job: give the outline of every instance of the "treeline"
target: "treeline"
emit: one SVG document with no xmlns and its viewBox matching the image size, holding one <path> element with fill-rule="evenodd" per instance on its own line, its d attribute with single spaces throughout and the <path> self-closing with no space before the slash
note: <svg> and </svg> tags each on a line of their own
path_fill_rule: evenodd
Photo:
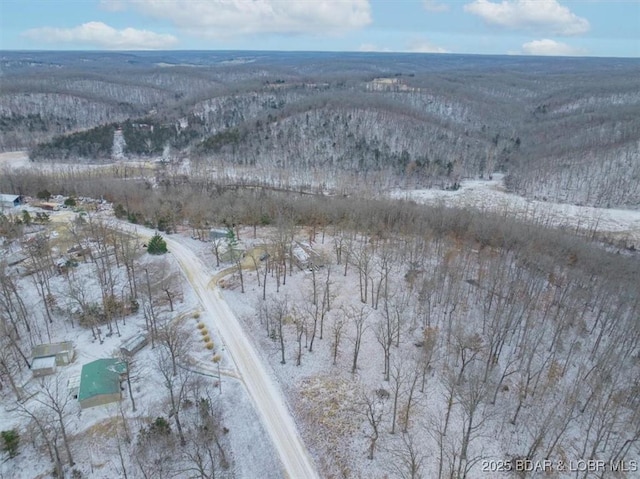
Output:
<svg viewBox="0 0 640 479">
<path fill-rule="evenodd" d="M 534 222 L 523 222 L 502 214 L 436 206 L 419 205 L 413 202 L 357 197 L 310 195 L 292 191 L 274 191 L 266 188 L 237 185 L 224 185 L 213 182 L 175 183 L 167 182 L 155 189 L 148 180 L 123 180 L 115 175 L 109 176 L 102 172 L 69 170 L 55 175 L 26 170 L 12 173 L 7 171 L 0 178 L 0 190 L 34 196 L 45 188 L 54 194 L 103 198 L 111 202 L 124 214 L 135 218 L 135 222 L 156 225 L 160 222 L 171 231 L 186 224 L 194 229 L 206 229 L 219 224 L 256 226 L 268 224 L 284 217 L 294 224 L 324 228 L 330 225 L 340 225 L 383 238 L 392 235 L 440 236 L 469 241 L 482 246 L 523 253 L 523 260 L 541 270 L 551 273 L 558 264 L 582 270 L 587 276 L 600 275 L 633 282 L 633 278 L 640 277 L 640 263 L 635 256 L 615 254 L 584 237 L 545 226 L 545 219 L 541 217 Z"/>
<path fill-rule="evenodd" d="M 3 87 L 0 96 L 0 117 L 12 127 L 8 130 L 0 132 L 0 146 L 1 150 L 16 149 L 23 149 L 32 147 L 39 143 L 50 141 L 54 137 L 76 131 L 124 120 L 128 118 L 140 116 L 143 112 L 138 108 L 129 104 L 103 100 L 89 95 L 80 94 L 73 92 L 43 90 L 29 91 L 15 91 L 9 87 L 9 82 L 3 77 Z M 39 115 L 46 128 L 26 130 L 18 123 L 13 123 L 13 118 L 20 117 L 28 117 L 32 115 Z"/>
<path fill-rule="evenodd" d="M 138 157 L 147 157 L 161 154 L 166 147 L 181 149 L 186 147 L 193 141 L 200 136 L 202 122 L 196 117 L 191 116 L 186 119 L 185 127 L 181 128 L 178 123 L 165 123 L 153 118 L 144 118 L 125 121 L 121 123 L 113 123 L 66 135 L 59 136 L 48 142 L 39 144 L 29 151 L 29 156 L 32 161 L 49 160 L 60 160 L 65 161 L 82 159 L 91 161 L 111 159 L 114 140 L 114 132 L 121 128 L 125 143 L 124 154 Z"/>
<path fill-rule="evenodd" d="M 114 126 L 110 124 L 93 128 L 87 131 L 79 132 L 54 138 L 51 142 L 39 144 L 28 153 L 31 160 L 63 160 L 65 161 L 79 159 L 102 160 L 110 158 L 113 144 L 113 138 Z"/>
</svg>

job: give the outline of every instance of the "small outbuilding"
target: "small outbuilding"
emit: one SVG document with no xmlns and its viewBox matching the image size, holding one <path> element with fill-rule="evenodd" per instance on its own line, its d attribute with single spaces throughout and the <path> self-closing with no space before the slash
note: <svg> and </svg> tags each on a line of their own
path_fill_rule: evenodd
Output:
<svg viewBox="0 0 640 479">
<path fill-rule="evenodd" d="M 31 364 L 31 371 L 33 377 L 43 377 L 43 376 L 55 374 L 56 370 L 56 356 L 46 356 L 34 358 Z"/>
<path fill-rule="evenodd" d="M 132 357 L 145 346 L 146 346 L 148 342 L 148 337 L 144 334 L 141 333 L 128 339 L 121 344 L 120 350 L 121 354 L 126 357 Z"/>
<path fill-rule="evenodd" d="M 0 194 L 0 208 L 4 209 L 5 208 L 13 208 L 18 206 L 24 203 L 24 197 L 20 195 L 6 194 Z"/>
<path fill-rule="evenodd" d="M 55 359 L 56 366 L 62 366 L 67 365 L 73 361 L 74 357 L 74 352 L 73 343 L 70 341 L 66 341 L 62 342 L 37 345 L 32 350 L 32 356 L 34 361 L 39 358 L 51 357 L 52 355 Z"/>
<path fill-rule="evenodd" d="M 120 401 L 122 398 L 122 393 L 121 382 L 126 378 L 127 368 L 126 363 L 117 359 L 109 358 L 104 358 L 83 365 L 81 374 L 77 397 L 82 409 L 98 406 Z"/>
<path fill-rule="evenodd" d="M 41 203 L 33 204 L 33 206 L 34 206 L 42 209 L 48 211 L 59 211 L 60 207 L 61 206 L 57 203 L 51 202 L 39 202 Z"/>
</svg>

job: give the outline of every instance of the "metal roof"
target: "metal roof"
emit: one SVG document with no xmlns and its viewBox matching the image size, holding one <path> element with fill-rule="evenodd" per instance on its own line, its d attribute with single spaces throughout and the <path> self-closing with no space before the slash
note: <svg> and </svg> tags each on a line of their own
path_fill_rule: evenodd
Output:
<svg viewBox="0 0 640 479">
<path fill-rule="evenodd" d="M 38 345 L 33 348 L 32 353 L 32 357 L 36 358 L 39 357 L 50 356 L 55 355 L 61 353 L 68 353 L 73 351 L 73 343 L 70 341 L 64 341 L 64 342 L 45 344 Z"/>
<path fill-rule="evenodd" d="M 116 393 L 120 392 L 120 375 L 126 372 L 126 364 L 118 359 L 109 358 L 99 359 L 90 363 L 85 364 L 82 368 L 79 391 L 78 392 L 78 400 L 82 401 L 95 396 Z"/>
<path fill-rule="evenodd" d="M 147 339 L 145 335 L 143 334 L 139 334 L 137 335 L 132 337 L 128 339 L 124 342 L 122 343 L 121 348 L 124 348 L 130 351 L 138 347 L 144 343 L 146 343 Z"/>
</svg>

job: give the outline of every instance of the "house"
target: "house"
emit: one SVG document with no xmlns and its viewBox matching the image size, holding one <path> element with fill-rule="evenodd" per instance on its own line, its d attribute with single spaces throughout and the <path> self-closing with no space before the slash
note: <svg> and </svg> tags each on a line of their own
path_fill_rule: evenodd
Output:
<svg viewBox="0 0 640 479">
<path fill-rule="evenodd" d="M 14 208 L 24 203 L 24 197 L 20 195 L 6 194 L 0 194 L 0 209 L 10 208 Z"/>
<path fill-rule="evenodd" d="M 64 342 L 36 345 L 32 350 L 32 356 L 34 361 L 39 358 L 43 358 L 53 356 L 55 359 L 56 366 L 63 366 L 72 362 L 75 354 L 72 341 L 66 341 Z"/>
<path fill-rule="evenodd" d="M 146 335 L 141 333 L 128 339 L 121 344 L 120 350 L 123 356 L 128 357 L 132 357 L 139 351 L 148 343 L 148 339 Z"/>
<path fill-rule="evenodd" d="M 300 245 L 295 245 L 292 249 L 293 258 L 296 265 L 301 269 L 307 269 L 310 264 L 310 258 L 308 254 Z"/>
<path fill-rule="evenodd" d="M 127 367 L 126 363 L 121 360 L 110 358 L 96 360 L 90 363 L 83 365 L 81 373 L 77 397 L 82 409 L 98 406 L 120 401 L 122 398 L 121 387 L 121 383 L 126 377 Z"/>
</svg>

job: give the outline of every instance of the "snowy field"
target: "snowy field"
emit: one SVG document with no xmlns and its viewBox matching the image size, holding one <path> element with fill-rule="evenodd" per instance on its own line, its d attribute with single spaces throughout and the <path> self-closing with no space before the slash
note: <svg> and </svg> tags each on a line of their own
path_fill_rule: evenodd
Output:
<svg viewBox="0 0 640 479">
<path fill-rule="evenodd" d="M 457 191 L 435 190 L 437 189 L 395 190 L 390 193 L 390 197 L 405 199 L 425 204 L 441 204 L 445 206 L 477 209 L 503 214 L 507 217 L 516 217 L 530 222 L 590 232 L 598 232 L 611 239 L 636 248 L 640 248 L 640 211 L 589 207 L 529 199 L 506 191 L 502 174 L 494 174 L 492 180 L 465 180 Z"/>
</svg>

